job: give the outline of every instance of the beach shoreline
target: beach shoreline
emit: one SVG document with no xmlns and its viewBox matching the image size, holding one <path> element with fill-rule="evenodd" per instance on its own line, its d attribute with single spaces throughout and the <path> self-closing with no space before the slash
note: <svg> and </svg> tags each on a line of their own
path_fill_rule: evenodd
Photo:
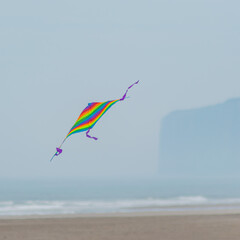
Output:
<svg viewBox="0 0 240 240">
<path fill-rule="evenodd" d="M 199 215 L 217 215 L 236 214 L 240 214 L 240 205 L 225 205 L 207 206 L 200 205 L 198 206 L 182 206 L 176 210 L 176 207 L 171 207 L 173 208 L 168 207 L 155 210 L 152 209 L 148 211 L 147 208 L 141 211 L 136 210 L 136 211 L 113 212 L 97 213 L 82 213 L 50 214 L 43 214 L 21 215 L 0 215 L 0 220 L 9 219 L 35 219 L 54 218 L 52 219 L 61 218 L 87 218 L 110 217 L 139 217 L 150 216 L 148 217 L 155 216 L 176 216 Z"/>
</svg>

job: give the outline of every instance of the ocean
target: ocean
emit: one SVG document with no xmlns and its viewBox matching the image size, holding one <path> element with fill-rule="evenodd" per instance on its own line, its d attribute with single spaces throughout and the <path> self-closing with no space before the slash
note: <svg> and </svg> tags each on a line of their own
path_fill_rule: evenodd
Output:
<svg viewBox="0 0 240 240">
<path fill-rule="evenodd" d="M 96 179 L 91 178 L 73 179 L 47 179 L 43 180 L 35 179 L 0 179 L 0 216 L 29 215 L 73 214 L 102 213 L 137 212 L 144 211 L 185 211 L 197 209 L 233 209 L 240 208 L 240 179 L 232 178 L 220 178 L 216 179 L 206 178 L 194 178 L 190 179 L 184 178 L 155 178 L 118 178 L 106 179 L 102 178 Z"/>
</svg>

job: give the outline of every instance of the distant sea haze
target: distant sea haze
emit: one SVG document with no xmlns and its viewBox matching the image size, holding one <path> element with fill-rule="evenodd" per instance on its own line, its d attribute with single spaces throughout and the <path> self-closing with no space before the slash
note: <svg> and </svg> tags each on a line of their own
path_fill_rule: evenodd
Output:
<svg viewBox="0 0 240 240">
<path fill-rule="evenodd" d="M 110 180 L 92 180 L 86 179 L 76 180 L 47 180 L 43 181 L 37 180 L 27 181 L 1 180 L 0 185 L 0 216 L 25 215 L 72 214 L 99 213 L 132 212 L 153 211 L 186 211 L 194 209 L 219 209 L 240 208 L 240 193 L 239 186 L 240 180 L 232 179 L 179 179 L 157 178 L 148 179 Z"/>
<path fill-rule="evenodd" d="M 201 177 L 215 177 L 240 176 L 240 98 L 236 98 L 217 105 L 195 109 L 185 110 L 181 110 L 173 112 L 168 115 L 162 120 L 160 138 L 160 150 L 159 171 L 162 176 L 185 176 L 192 177 L 196 176 Z"/>
</svg>

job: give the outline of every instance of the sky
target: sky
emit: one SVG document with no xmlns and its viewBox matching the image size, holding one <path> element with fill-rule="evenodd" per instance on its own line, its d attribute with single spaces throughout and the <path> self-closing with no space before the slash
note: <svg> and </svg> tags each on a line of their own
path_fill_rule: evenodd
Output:
<svg viewBox="0 0 240 240">
<path fill-rule="evenodd" d="M 162 118 L 173 110 L 195 108 L 219 103 L 231 98 L 240 96 L 240 70 L 239 66 L 240 54 L 240 28 L 239 1 L 203 0 L 162 0 L 94 1 L 64 0 L 18 1 L 0 2 L 0 97 L 1 111 L 0 128 L 1 140 L 0 177 L 15 178 L 39 178 L 102 177 L 153 176 L 158 174 L 160 125 Z M 110 100 L 120 98 L 124 93 L 127 87 L 139 79 L 140 81 L 129 93 L 130 98 L 112 107 L 91 131 L 92 135 L 98 137 L 98 142 L 87 138 L 84 133 L 71 136 L 63 146 L 63 154 L 50 163 L 50 159 L 74 123 L 80 113 L 89 102 Z"/>
</svg>

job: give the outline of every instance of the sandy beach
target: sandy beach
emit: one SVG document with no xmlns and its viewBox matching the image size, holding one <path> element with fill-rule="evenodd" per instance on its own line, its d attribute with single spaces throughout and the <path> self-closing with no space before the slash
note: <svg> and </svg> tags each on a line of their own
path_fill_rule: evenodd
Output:
<svg viewBox="0 0 240 240">
<path fill-rule="evenodd" d="M 0 219 L 0 240 L 90 240 L 155 240 L 159 239 L 168 240 L 225 240 L 229 239 L 235 240 L 240 240 L 240 216 L 239 212 L 229 211 L 220 211 L 210 212 L 199 212 L 178 213 L 140 213 L 87 215 L 46 216 L 18 217 L 10 217 Z"/>
</svg>

